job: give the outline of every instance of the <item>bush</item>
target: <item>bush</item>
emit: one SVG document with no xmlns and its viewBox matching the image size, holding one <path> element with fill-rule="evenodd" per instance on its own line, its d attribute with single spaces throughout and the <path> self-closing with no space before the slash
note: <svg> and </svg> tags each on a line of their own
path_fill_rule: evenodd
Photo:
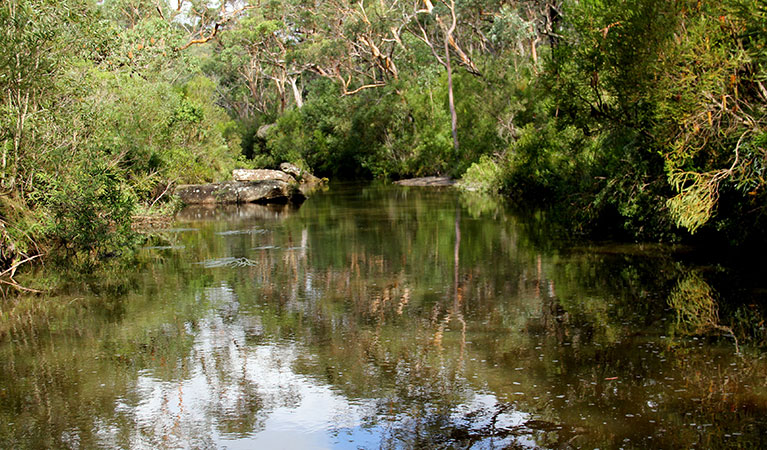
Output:
<svg viewBox="0 0 767 450">
<path fill-rule="evenodd" d="M 459 185 L 463 189 L 471 191 L 490 193 L 497 193 L 500 191 L 502 182 L 502 171 L 499 165 L 488 156 L 483 155 L 478 162 L 472 164 L 464 174 Z"/>
<path fill-rule="evenodd" d="M 135 198 L 125 192 L 119 175 L 112 169 L 97 164 L 91 167 L 84 167 L 77 172 L 62 179 L 58 179 L 49 184 L 46 199 L 51 216 L 48 233 L 59 249 L 70 255 L 76 254 L 83 255 L 92 259 L 111 254 L 118 254 L 131 245 L 135 237 L 131 229 L 131 219 L 135 204 Z"/>
</svg>

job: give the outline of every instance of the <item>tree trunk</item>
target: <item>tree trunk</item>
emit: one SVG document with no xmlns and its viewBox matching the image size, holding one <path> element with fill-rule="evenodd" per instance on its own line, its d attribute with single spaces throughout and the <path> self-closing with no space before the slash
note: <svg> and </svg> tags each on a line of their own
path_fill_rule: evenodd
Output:
<svg viewBox="0 0 767 450">
<path fill-rule="evenodd" d="M 280 114 L 284 114 L 286 104 L 285 81 L 279 79 L 275 77 L 274 80 L 277 87 L 280 100 Z"/>
<path fill-rule="evenodd" d="M 534 66 L 537 69 L 538 64 L 537 45 L 540 40 L 540 38 L 535 34 L 535 30 L 531 25 L 530 30 L 530 31 L 535 37 L 531 39 L 531 55 L 533 60 Z"/>
<path fill-rule="evenodd" d="M 2 186 L 5 187 L 6 185 L 6 172 L 7 168 L 8 148 L 6 145 L 3 145 L 2 156 Z M 9 108 L 13 103 L 11 90 L 10 89 L 7 91 L 8 95 L 8 102 Z M 14 134 L 14 145 L 17 138 Z"/>
<path fill-rule="evenodd" d="M 303 101 L 301 93 L 297 86 L 297 81 L 296 77 L 291 77 L 289 80 L 292 87 L 293 93 L 297 108 L 301 109 L 303 105 Z"/>
<path fill-rule="evenodd" d="M 448 80 L 448 93 L 449 107 L 451 115 L 451 124 L 453 141 L 455 150 L 458 151 L 459 145 L 457 131 L 457 115 L 454 102 L 454 98 L 452 76 L 451 62 L 449 50 L 449 42 L 450 36 L 446 34 L 444 41 L 447 74 Z"/>
</svg>

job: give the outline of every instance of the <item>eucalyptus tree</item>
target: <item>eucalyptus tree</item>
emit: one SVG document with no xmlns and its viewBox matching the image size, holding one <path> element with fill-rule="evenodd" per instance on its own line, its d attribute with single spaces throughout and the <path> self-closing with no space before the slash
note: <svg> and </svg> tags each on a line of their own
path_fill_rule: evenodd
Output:
<svg viewBox="0 0 767 450">
<path fill-rule="evenodd" d="M 472 73 L 480 74 L 474 62 L 463 50 L 456 39 L 456 32 L 458 21 L 455 0 L 439 2 L 445 10 L 436 9 L 429 0 L 424 0 L 425 9 L 417 9 L 409 25 L 409 31 L 429 47 L 434 57 L 446 70 L 447 78 L 448 101 L 451 119 L 451 129 L 454 149 L 457 153 L 459 149 L 458 132 L 458 121 L 454 97 L 451 49 L 457 54 L 461 63 Z M 428 27 L 428 21 L 421 18 L 425 14 L 438 25 L 434 27 Z"/>
<path fill-rule="evenodd" d="M 294 61 L 301 64 L 302 68 L 315 74 L 338 82 L 343 95 L 352 95 L 366 89 L 384 86 L 390 80 L 398 78 L 399 73 L 395 60 L 398 48 L 395 40 L 387 39 L 396 11 L 384 2 L 350 2 L 333 0 L 308 4 L 304 1 L 293 4 L 289 2 L 283 3 L 283 19 L 293 26 L 291 32 L 284 34 L 295 43 Z"/>
<path fill-rule="evenodd" d="M 3 94 L 0 100 L 0 144 L 2 150 L 0 182 L 4 189 L 15 189 L 23 186 L 29 181 L 28 177 L 34 169 L 29 163 L 29 158 L 34 156 L 35 151 L 47 151 L 35 146 L 35 130 L 44 125 L 46 120 L 40 115 L 47 111 L 48 95 L 55 87 L 56 76 L 66 69 L 67 58 L 81 51 L 86 54 L 96 50 L 86 39 L 88 30 L 77 25 L 86 21 L 89 15 L 87 1 L 71 0 L 62 3 L 28 0 L 10 0 L 0 4 L 0 39 L 4 43 L 0 48 L 0 90 Z"/>
<path fill-rule="evenodd" d="M 130 218 L 138 202 L 153 206 L 168 192 L 173 181 L 211 178 L 234 162 L 236 155 L 230 152 L 229 119 L 214 103 L 211 82 L 199 78 L 189 63 L 193 59 L 178 49 L 197 37 L 184 28 L 203 22 L 192 17 L 176 4 L 129 0 L 68 0 L 56 2 L 45 0 L 13 0 L 0 4 L 0 91 L 0 183 L 4 192 L 0 199 L 2 265 L 16 258 L 56 249 L 93 256 L 112 251 L 131 240 Z M 229 11 L 218 9 L 215 17 L 228 17 Z"/>
</svg>

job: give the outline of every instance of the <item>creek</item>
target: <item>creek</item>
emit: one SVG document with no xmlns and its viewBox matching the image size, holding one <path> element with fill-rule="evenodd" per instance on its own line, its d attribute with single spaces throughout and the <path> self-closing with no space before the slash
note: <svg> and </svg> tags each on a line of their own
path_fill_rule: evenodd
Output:
<svg viewBox="0 0 767 450">
<path fill-rule="evenodd" d="M 767 355 L 761 342 L 767 280 L 724 263 L 701 262 L 690 249 L 661 246 L 569 242 L 539 214 L 520 215 L 484 198 L 447 189 L 346 185 L 333 185 L 299 207 L 252 205 L 182 210 L 172 228 L 160 231 L 130 264 L 68 284 L 59 298 L 43 300 L 68 305 L 58 313 L 22 326 L 9 326 L 0 345 L 0 448 L 214 448 L 243 449 L 472 448 L 767 448 Z"/>
</svg>

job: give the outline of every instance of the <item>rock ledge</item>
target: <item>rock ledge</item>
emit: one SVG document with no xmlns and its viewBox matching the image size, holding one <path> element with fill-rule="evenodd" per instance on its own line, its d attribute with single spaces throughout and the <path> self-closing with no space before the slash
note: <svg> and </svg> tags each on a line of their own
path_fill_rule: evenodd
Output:
<svg viewBox="0 0 767 450">
<path fill-rule="evenodd" d="M 394 183 L 403 186 L 413 186 L 432 187 L 453 186 L 457 182 L 449 177 L 423 177 L 421 178 L 417 178 L 405 179 L 397 181 Z"/>
<path fill-rule="evenodd" d="M 279 170 L 259 169 L 234 169 L 233 174 L 234 181 L 205 184 L 181 185 L 177 186 L 174 192 L 185 204 L 190 205 L 261 203 L 289 203 L 298 204 L 304 201 L 311 190 L 325 182 L 289 163 L 282 163 Z"/>
<path fill-rule="evenodd" d="M 279 180 L 265 180 L 263 181 L 234 181 L 197 185 L 180 185 L 176 188 L 175 192 L 185 204 L 228 204 L 251 203 L 300 203 L 306 198 L 297 185 Z"/>
</svg>

